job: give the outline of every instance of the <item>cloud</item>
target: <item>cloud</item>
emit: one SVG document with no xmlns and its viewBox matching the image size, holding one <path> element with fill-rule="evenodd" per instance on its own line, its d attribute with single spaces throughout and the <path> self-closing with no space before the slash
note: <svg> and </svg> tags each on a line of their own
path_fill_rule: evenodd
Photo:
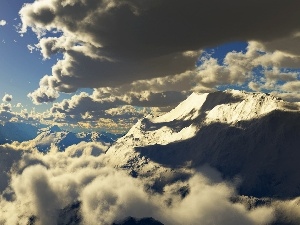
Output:
<svg viewBox="0 0 300 225">
<path fill-rule="evenodd" d="M 233 51 L 226 54 L 223 61 L 204 54 L 200 59 L 200 65 L 195 71 L 195 75 L 187 80 L 197 85 L 190 86 L 191 90 L 203 92 L 204 91 L 211 91 L 219 87 L 231 85 L 239 89 L 243 89 L 246 84 L 251 90 L 258 91 L 271 92 L 276 95 L 282 97 L 286 100 L 290 100 L 293 98 L 289 97 L 285 98 L 286 94 L 294 95 L 294 101 L 297 100 L 298 90 L 296 86 L 300 76 L 298 69 L 299 61 L 300 58 L 296 55 L 277 50 L 273 52 L 267 51 L 263 44 L 253 41 L 249 42 L 245 52 L 239 52 Z"/>
<path fill-rule="evenodd" d="M 42 121 L 43 121 L 43 117 L 48 113 L 44 113 L 36 112 L 33 110 L 29 112 L 28 111 L 27 109 L 20 109 L 20 107 L 24 107 L 19 103 L 14 106 L 10 103 L 1 103 L 0 106 L 0 125 L 4 125 L 7 122 L 19 122 L 27 124 L 31 124 L 35 126 L 40 126 Z M 17 108 L 17 111 L 14 110 Z"/>
<path fill-rule="evenodd" d="M 203 52 L 198 61 L 198 67 L 193 70 L 189 70 L 183 73 L 175 75 L 134 81 L 130 83 L 121 85 L 117 87 L 109 87 L 95 88 L 92 94 L 82 93 L 54 104 L 50 110 L 51 116 L 50 121 L 57 117 L 57 121 L 63 121 L 74 125 L 78 123 L 83 127 L 88 128 L 99 128 L 112 129 L 123 127 L 123 132 L 129 128 L 139 118 L 149 113 L 153 113 L 157 111 L 165 111 L 164 108 L 170 109 L 186 98 L 192 91 L 201 92 L 211 92 L 220 87 L 233 86 L 239 88 L 247 86 L 252 90 L 270 92 L 287 100 L 298 100 L 298 94 L 296 85 L 299 78 L 299 71 L 284 67 L 288 58 L 295 57 L 282 51 L 267 52 L 262 44 L 257 42 L 251 41 L 248 45 L 245 51 L 238 52 L 234 51 L 227 53 L 222 60 L 215 58 L 207 52 Z M 130 114 L 124 111 L 125 106 L 128 110 L 130 106 L 135 113 Z M 31 94 L 31 98 L 38 98 L 38 95 Z M 43 102 L 40 100 L 36 99 L 35 102 Z M 259 74 L 254 71 L 259 69 Z M 43 91 L 38 92 L 43 95 Z"/>
<path fill-rule="evenodd" d="M 299 92 L 300 88 L 299 90 L 300 86 L 300 81 L 298 80 L 296 81 L 292 81 L 288 82 L 283 85 L 282 89 L 290 92 L 296 91 Z"/>
<path fill-rule="evenodd" d="M 12 109 L 11 104 L 5 104 L 1 103 L 0 108 L 1 106 L 1 110 L 7 111 L 11 111 L 11 107 Z"/>
<path fill-rule="evenodd" d="M 32 99 L 32 101 L 36 104 L 40 104 L 46 102 L 52 102 L 58 98 L 59 97 L 59 93 L 54 89 L 47 86 L 42 85 L 40 88 L 31 93 L 30 92 L 27 96 Z"/>
<path fill-rule="evenodd" d="M 6 93 L 2 99 L 2 101 L 8 102 L 12 101 L 12 97 L 13 99 L 12 95 L 7 94 Z"/>
<path fill-rule="evenodd" d="M 28 44 L 27 47 L 27 49 L 31 52 L 29 53 L 33 53 L 34 50 L 36 50 L 36 47 Z"/>
<path fill-rule="evenodd" d="M 266 224 L 273 220 L 273 209 L 269 207 L 260 207 L 249 210 L 240 203 L 232 203 L 230 199 L 235 193 L 234 187 L 224 182 L 207 177 L 204 172 L 194 170 L 194 175 L 186 181 L 179 181 L 165 186 L 163 193 L 157 193 L 145 188 L 152 184 L 151 179 L 132 178 L 126 171 L 118 170 L 109 166 L 101 145 L 94 143 L 83 143 L 68 147 L 65 152 L 59 152 L 54 148 L 47 154 L 43 154 L 31 149 L 26 150 L 19 146 L 10 145 L 0 146 L 1 162 L 4 161 L 4 169 L 0 174 L 10 171 L 0 182 L 6 181 L 7 188 L 1 191 L 0 204 L 1 224 L 14 224 L 18 222 L 22 224 L 27 224 L 31 218 L 38 224 L 56 224 L 58 220 L 67 221 L 71 213 L 76 213 L 70 207 L 80 201 L 80 210 L 76 212 L 84 224 L 111 224 L 115 221 L 119 221 L 131 216 L 139 218 L 151 216 L 165 224 L 222 224 L 226 225 L 241 224 L 251 225 Z M 183 187 L 188 188 L 188 195 L 183 199 L 179 190 Z M 60 210 L 69 208 L 70 210 Z"/>
<path fill-rule="evenodd" d="M 60 123 L 60 122 L 75 126 L 79 124 L 82 128 L 97 128 L 106 129 L 110 131 L 114 130 L 114 131 L 118 133 L 122 133 L 127 130 L 140 118 L 146 115 L 148 111 L 141 108 L 136 108 L 128 106 L 128 102 L 121 97 L 114 97 L 114 96 L 102 99 L 95 99 L 93 95 L 90 95 L 82 91 L 80 94 L 72 96 L 70 99 L 65 99 L 59 103 L 54 103 L 50 111 L 50 117 L 44 120 L 48 120 Z"/>
<path fill-rule="evenodd" d="M 0 26 L 5 26 L 7 23 L 5 20 L 0 20 Z"/>
<path fill-rule="evenodd" d="M 275 209 L 276 214 L 277 214 L 281 221 L 286 222 L 284 221 L 289 221 L 289 223 L 294 224 L 299 224 L 300 222 L 300 216 L 299 197 L 297 197 L 297 198 L 289 200 L 281 201 L 274 201 L 273 206 Z"/>
<path fill-rule="evenodd" d="M 130 61 L 126 62 L 101 59 L 95 59 L 85 55 L 83 52 L 71 50 L 64 54 L 64 59 L 58 61 L 52 68 L 52 76 L 44 76 L 42 80 L 48 86 L 62 92 L 73 92 L 82 87 L 87 87 L 94 88 L 99 87 L 116 86 L 136 80 L 137 78 L 142 79 L 146 79 L 155 76 L 163 76 L 171 74 L 175 74 L 178 72 L 183 72 L 187 69 L 192 69 L 195 65 L 196 58 L 186 57 L 181 53 L 158 57 L 147 61 Z M 178 68 L 183 66 L 183 69 Z"/>
<path fill-rule="evenodd" d="M 73 96 L 69 99 L 65 99 L 58 103 L 54 103 L 49 113 L 49 117 L 44 119 L 56 122 L 68 123 L 70 125 L 76 125 L 79 123 L 81 127 L 91 128 L 112 129 L 119 128 L 118 134 L 127 131 L 137 120 L 152 112 L 152 108 L 174 106 L 186 98 L 187 93 L 182 92 L 159 92 L 157 93 L 148 91 L 144 91 L 140 93 L 136 92 L 129 92 L 124 94 L 116 88 L 117 89 L 98 89 L 94 91 L 94 93 L 90 95 L 84 92 Z"/>
<path fill-rule="evenodd" d="M 242 40 L 246 41 L 255 40 L 264 44 L 265 48 L 284 52 L 288 55 L 297 55 L 295 51 L 286 44 L 287 40 L 293 40 L 296 44 L 300 27 L 298 9 L 300 2 L 293 0 L 288 2 L 275 2 L 270 0 L 260 1 L 242 1 L 232 0 L 225 2 L 182 0 L 170 1 L 143 1 L 131 0 L 119 2 L 114 0 L 106 1 L 92 1 L 86 2 L 78 0 L 72 2 L 66 1 L 50 0 L 52 1 L 36 1 L 30 4 L 25 4 L 20 12 L 22 23 L 22 32 L 26 32 L 30 27 L 41 38 L 37 45 L 46 59 L 59 52 L 64 56 L 53 66 L 51 75 L 43 77 L 41 84 L 61 92 L 73 92 L 79 88 L 84 87 L 98 88 L 105 87 L 117 87 L 140 80 L 147 80 L 159 77 L 171 76 L 195 69 L 195 63 L 200 53 L 199 50 L 206 47 L 232 41 Z M 298 60 L 294 56 L 285 58 L 287 64 L 291 63 L 295 65 Z M 237 81 L 232 79 L 231 83 Z"/>
</svg>

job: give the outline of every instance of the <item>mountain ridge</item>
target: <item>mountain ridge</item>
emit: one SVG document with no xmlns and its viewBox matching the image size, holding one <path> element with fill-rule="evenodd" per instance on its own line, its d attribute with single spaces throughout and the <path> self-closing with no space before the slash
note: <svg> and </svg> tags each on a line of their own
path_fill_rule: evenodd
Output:
<svg viewBox="0 0 300 225">
<path fill-rule="evenodd" d="M 164 174 L 172 180 L 179 176 L 177 173 L 188 174 L 190 170 L 206 164 L 220 171 L 225 179 L 232 180 L 238 179 L 241 184 L 239 189 L 240 193 L 257 197 L 268 197 L 275 196 L 282 198 L 300 196 L 300 182 L 295 184 L 294 179 L 300 175 L 300 167 L 295 159 L 300 157 L 299 147 L 300 119 L 299 103 L 289 103 L 271 95 L 260 93 L 252 93 L 230 90 L 230 91 L 201 94 L 194 93 L 170 112 L 156 118 L 149 116 L 137 122 L 128 133 L 107 150 L 112 165 L 134 171 L 137 176 L 160 176 Z M 293 155 L 292 161 L 288 158 Z"/>
</svg>

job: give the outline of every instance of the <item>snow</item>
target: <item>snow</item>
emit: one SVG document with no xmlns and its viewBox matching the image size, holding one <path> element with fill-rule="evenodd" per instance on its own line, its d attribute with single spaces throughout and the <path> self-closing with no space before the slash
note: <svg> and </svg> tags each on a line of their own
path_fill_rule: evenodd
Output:
<svg viewBox="0 0 300 225">
<path fill-rule="evenodd" d="M 206 119 L 206 123 L 212 122 L 217 120 L 223 123 L 235 123 L 239 121 L 252 120 L 250 119 L 258 118 L 269 113 L 274 110 L 281 110 L 285 111 L 286 109 L 282 103 L 282 101 L 273 96 L 260 93 L 247 94 L 243 92 L 238 92 L 240 93 L 233 92 L 235 95 L 235 97 L 240 97 L 241 101 L 234 103 L 217 105 L 207 114 Z"/>
<path fill-rule="evenodd" d="M 300 132 L 300 119 L 299 103 L 288 103 L 274 96 L 262 93 L 249 93 L 240 91 L 230 90 L 229 91 L 200 94 L 194 93 L 170 112 L 156 118 L 149 116 L 137 122 L 126 135 L 121 138 L 112 146 L 108 149 L 107 154 L 109 161 L 113 166 L 135 170 L 139 176 L 146 176 L 170 173 L 166 176 L 172 176 L 174 167 L 178 173 L 180 170 L 188 172 L 189 168 L 194 167 L 207 163 L 226 172 L 226 176 L 231 177 L 240 173 L 249 178 L 243 187 L 245 192 L 252 192 L 251 185 L 261 182 L 263 186 L 276 181 L 280 181 L 282 174 L 298 169 L 298 163 L 293 163 L 289 166 L 289 161 L 285 154 L 298 156 L 299 137 L 293 137 Z M 284 193 L 281 189 L 282 185 L 277 184 L 273 191 Z M 298 189 L 290 186 L 289 193 L 296 193 Z M 257 189 L 253 193 L 259 194 L 264 193 L 264 190 Z M 284 165 L 277 165 L 283 157 L 285 159 Z M 268 176 L 262 180 L 256 180 L 263 176 Z M 293 182 L 288 178 L 286 182 Z M 262 162 L 257 160 L 261 158 Z"/>
<path fill-rule="evenodd" d="M 21 142 L 16 141 L 11 143 L 14 146 L 22 146 L 27 149 L 33 148 L 38 150 L 41 152 L 48 152 L 53 146 L 60 151 L 64 151 L 67 147 L 78 144 L 82 142 L 99 142 L 108 147 L 115 141 L 107 135 L 105 135 L 109 133 L 102 134 L 97 132 L 84 133 L 84 132 L 78 134 L 69 131 L 61 130 L 58 126 L 49 127 L 45 128 L 39 130 L 39 134 L 34 138 L 30 140 Z"/>
<path fill-rule="evenodd" d="M 199 110 L 206 100 L 206 98 L 208 94 L 209 93 L 201 94 L 192 93 L 186 100 L 179 104 L 176 108 L 165 114 L 159 117 L 155 118 L 152 119 L 151 122 L 156 123 L 166 122 L 170 122 L 174 120 L 183 120 L 183 121 L 195 119 L 199 114 Z"/>
<path fill-rule="evenodd" d="M 299 105 L 295 103 L 292 108 L 290 103 L 285 103 L 281 100 L 271 95 L 260 93 L 249 93 L 233 90 L 223 92 L 205 93 L 203 94 L 193 93 L 184 101 L 168 113 L 158 117 L 153 118 L 149 115 L 145 118 L 138 121 L 129 131 L 126 135 L 117 141 L 117 145 L 120 146 L 123 144 L 134 147 L 138 147 L 158 144 L 161 145 L 166 145 L 178 141 L 186 140 L 196 135 L 197 131 L 205 124 L 217 122 L 229 124 L 233 124 L 242 121 L 256 119 L 275 110 L 290 111 L 295 111 L 299 110 Z"/>
</svg>

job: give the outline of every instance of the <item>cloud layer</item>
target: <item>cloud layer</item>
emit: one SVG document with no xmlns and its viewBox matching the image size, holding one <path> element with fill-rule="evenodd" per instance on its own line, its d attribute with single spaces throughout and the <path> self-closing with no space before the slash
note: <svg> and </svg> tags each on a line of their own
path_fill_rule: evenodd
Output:
<svg viewBox="0 0 300 225">
<path fill-rule="evenodd" d="M 1 224 L 26 224 L 32 219 L 38 224 L 56 224 L 58 219 L 67 221 L 72 211 L 67 210 L 59 212 L 59 210 L 69 207 L 79 201 L 81 209 L 78 213 L 83 224 L 98 224 L 109 225 L 113 222 L 122 220 L 129 216 L 140 218 L 151 216 L 165 224 L 226 224 L 230 225 L 237 224 L 266 224 L 273 219 L 273 209 L 269 207 L 264 207 L 248 210 L 241 203 L 231 203 L 230 198 L 235 195 L 234 187 L 221 181 L 214 181 L 199 171 L 195 171 L 191 179 L 184 182 L 178 182 L 165 186 L 163 193 L 157 193 L 145 188 L 151 186 L 151 181 L 131 177 L 124 171 L 117 170 L 106 164 L 106 157 L 103 153 L 103 146 L 96 143 L 81 143 L 81 144 L 68 147 L 65 152 L 58 152 L 54 148 L 46 155 L 41 154 L 34 150 L 19 149 L 16 145 L 9 145 L 1 146 L 1 173 L 2 177 L 1 182 L 2 186 L 0 200 Z M 184 199 L 179 192 L 184 187 L 189 189 L 188 194 Z"/>
</svg>

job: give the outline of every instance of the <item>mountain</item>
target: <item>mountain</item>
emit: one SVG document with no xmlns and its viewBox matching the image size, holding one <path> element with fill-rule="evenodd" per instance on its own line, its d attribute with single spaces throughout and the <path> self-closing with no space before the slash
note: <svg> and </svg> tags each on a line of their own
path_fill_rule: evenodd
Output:
<svg viewBox="0 0 300 225">
<path fill-rule="evenodd" d="M 113 166 L 127 170 L 133 177 L 153 177 L 155 189 L 161 189 L 166 183 L 184 179 L 189 176 L 189 171 L 205 165 L 215 168 L 222 174 L 223 178 L 232 182 L 239 183 L 239 194 L 257 197 L 275 197 L 281 199 L 296 197 L 300 195 L 300 165 L 298 161 L 300 157 L 300 104 L 286 102 L 272 95 L 261 93 L 248 93 L 240 91 L 230 90 L 229 91 L 200 94 L 194 93 L 169 113 L 155 118 L 150 115 L 137 122 L 126 135 L 117 140 L 115 144 L 108 149 L 109 163 Z"/>
<path fill-rule="evenodd" d="M 10 143 L 13 141 L 20 141 L 18 142 L 26 141 L 30 140 L 36 137 L 40 128 L 40 127 L 29 124 L 18 122 L 7 122 L 3 124 L 0 124 L 0 144 Z"/>
<path fill-rule="evenodd" d="M 125 136 L 121 137 L 112 144 L 103 145 L 103 140 L 113 141 L 113 135 L 94 132 L 77 134 L 62 130 L 56 126 L 40 129 L 37 137 L 28 141 L 0 145 L 0 184 L 1 224 L 15 224 L 22 217 L 24 224 L 59 224 L 63 225 L 84 223 L 113 225 L 138 224 L 200 224 L 295 225 L 300 224 L 300 180 L 299 150 L 300 118 L 300 103 L 288 103 L 271 95 L 260 93 L 249 93 L 230 90 L 230 91 L 201 94 L 194 93 L 170 112 L 158 117 L 149 115 L 136 123 Z"/>
<path fill-rule="evenodd" d="M 81 142 L 101 142 L 107 145 L 109 145 L 116 141 L 119 135 L 112 135 L 114 134 L 109 135 L 109 133 L 91 132 L 88 133 L 84 132 L 79 133 L 75 133 L 68 131 L 62 130 L 57 126 L 48 127 L 41 130 L 40 128 L 38 135 L 31 140 L 21 143 L 25 146 L 27 144 L 33 147 L 36 147 L 39 151 L 46 152 L 50 150 L 54 145 L 59 151 L 63 151 L 69 146 L 77 144 Z"/>
</svg>

